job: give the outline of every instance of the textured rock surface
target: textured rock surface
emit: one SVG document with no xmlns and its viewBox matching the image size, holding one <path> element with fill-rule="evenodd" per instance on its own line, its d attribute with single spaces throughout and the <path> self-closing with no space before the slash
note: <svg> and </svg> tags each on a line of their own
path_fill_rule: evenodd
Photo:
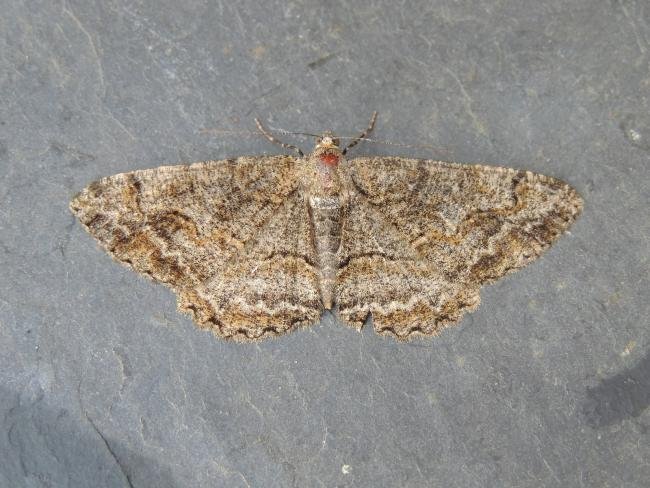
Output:
<svg viewBox="0 0 650 488">
<path fill-rule="evenodd" d="M 650 11 L 643 1 L 408 2 L 402 9 L 389 2 L 281 3 L 237 2 L 237 7 L 203 2 L 3 2 L 0 31 L 0 486 L 157 486 L 459 486 L 643 486 L 649 477 L 650 373 L 647 322 L 650 124 L 649 89 Z M 252 130 L 256 114 L 278 128 L 315 132 L 330 128 L 349 135 L 364 127 L 373 109 L 380 112 L 375 138 L 436 146 L 435 150 L 364 144 L 354 154 L 389 154 L 520 167 L 569 181 L 585 199 L 585 211 L 571 232 L 527 269 L 484 289 L 482 307 L 436 339 L 403 344 L 336 324 L 331 314 L 311 329 L 255 345 L 219 342 L 176 311 L 173 294 L 116 265 L 75 222 L 66 205 L 77 190 L 101 176 L 147 167 L 278 151 L 259 136 L 218 132 Z M 299 141 L 308 150 L 312 140 Z"/>
</svg>

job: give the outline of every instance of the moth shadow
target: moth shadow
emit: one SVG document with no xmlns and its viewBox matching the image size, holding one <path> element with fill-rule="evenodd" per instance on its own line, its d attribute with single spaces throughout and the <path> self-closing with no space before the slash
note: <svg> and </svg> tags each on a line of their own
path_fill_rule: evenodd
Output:
<svg viewBox="0 0 650 488">
<path fill-rule="evenodd" d="M 441 340 L 453 343 L 460 342 L 466 331 L 468 326 L 470 328 L 474 320 L 471 314 L 465 317 L 460 323 L 449 326 L 443 328 L 438 335 L 428 336 L 417 334 L 412 335 L 406 340 L 399 340 L 391 335 L 378 333 L 374 326 L 373 315 L 369 313 L 358 332 L 362 334 L 376 337 L 379 341 L 397 345 L 401 347 L 431 349 L 439 346 Z M 328 322 L 350 328 L 340 316 L 338 313 L 338 307 L 336 304 L 334 308 L 324 310 L 319 322 L 324 323 Z M 455 334 L 453 338 L 442 338 L 448 334 Z"/>
</svg>

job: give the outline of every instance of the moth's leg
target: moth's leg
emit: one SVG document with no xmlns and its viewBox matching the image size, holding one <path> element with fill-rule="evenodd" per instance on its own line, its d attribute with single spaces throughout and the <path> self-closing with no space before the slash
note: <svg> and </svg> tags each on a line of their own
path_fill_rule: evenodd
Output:
<svg viewBox="0 0 650 488">
<path fill-rule="evenodd" d="M 271 142 L 279 145 L 285 148 L 290 149 L 296 151 L 303 158 L 304 154 L 301 149 L 296 146 L 286 143 L 280 141 L 275 138 L 271 134 L 261 123 L 258 118 L 254 118 L 255 122 L 260 132 Z"/>
<path fill-rule="evenodd" d="M 375 122 L 377 117 L 377 113 L 378 112 L 374 111 L 371 117 L 368 127 L 359 135 L 354 139 L 343 149 L 342 154 L 346 154 L 347 150 L 353 147 L 358 144 L 360 140 L 364 138 L 371 133 L 374 128 Z"/>
</svg>

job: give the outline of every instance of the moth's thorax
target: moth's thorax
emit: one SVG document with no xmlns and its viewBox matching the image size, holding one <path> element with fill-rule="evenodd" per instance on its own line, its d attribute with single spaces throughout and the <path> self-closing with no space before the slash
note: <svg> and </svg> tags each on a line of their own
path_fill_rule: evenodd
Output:
<svg viewBox="0 0 650 488">
<path fill-rule="evenodd" d="M 313 152 L 306 158 L 305 165 L 303 169 L 303 186 L 309 195 L 315 197 L 330 197 L 341 194 L 342 189 L 342 183 L 341 164 L 343 161 L 343 156 L 341 150 L 335 144 L 328 144 L 324 145 L 318 144 Z"/>
</svg>

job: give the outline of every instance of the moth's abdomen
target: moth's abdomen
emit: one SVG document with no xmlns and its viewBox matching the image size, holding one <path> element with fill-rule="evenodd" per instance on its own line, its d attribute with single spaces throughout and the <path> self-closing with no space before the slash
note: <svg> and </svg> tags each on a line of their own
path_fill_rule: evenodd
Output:
<svg viewBox="0 0 650 488">
<path fill-rule="evenodd" d="M 309 201 L 311 218 L 313 229 L 314 246 L 317 254 L 320 277 L 321 298 L 325 309 L 331 309 L 333 305 L 333 296 L 336 274 L 338 266 L 338 252 L 341 241 L 341 221 L 342 207 L 338 196 L 327 196 L 323 197 L 311 197 Z"/>
</svg>

